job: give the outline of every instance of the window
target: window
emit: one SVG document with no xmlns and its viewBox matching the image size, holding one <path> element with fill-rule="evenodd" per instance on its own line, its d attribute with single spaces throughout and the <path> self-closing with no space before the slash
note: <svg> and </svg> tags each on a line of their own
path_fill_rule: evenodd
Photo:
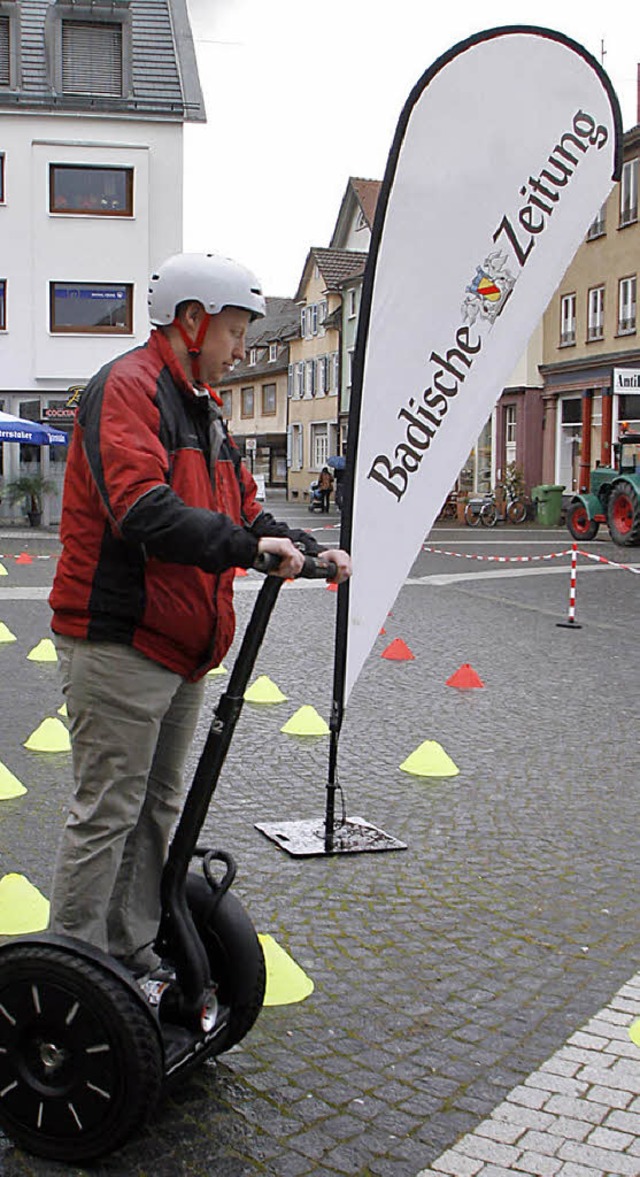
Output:
<svg viewBox="0 0 640 1177">
<path fill-rule="evenodd" d="M 287 461 L 291 469 L 296 470 L 302 469 L 303 465 L 303 440 L 302 425 L 299 423 L 293 423 L 289 428 L 287 439 L 288 445 Z"/>
<path fill-rule="evenodd" d="M 353 379 L 354 350 L 353 348 L 348 350 L 347 356 L 348 362 L 348 372 L 347 376 L 348 384 L 348 388 L 351 388 Z"/>
<path fill-rule="evenodd" d="M 67 94 L 123 97 L 123 57 L 122 24 L 113 22 L 93 22 L 62 19 L 62 92 Z"/>
<path fill-rule="evenodd" d="M 262 415 L 269 416 L 276 414 L 276 383 L 262 385 Z"/>
<path fill-rule="evenodd" d="M 619 281 L 618 316 L 618 334 L 634 333 L 636 329 L 636 276 L 624 278 Z"/>
<path fill-rule="evenodd" d="M 11 78 L 10 64 L 11 60 L 10 47 L 10 36 L 11 30 L 9 17 L 2 15 L 0 18 L 0 86 L 9 87 Z"/>
<path fill-rule="evenodd" d="M 318 358 L 316 362 L 317 370 L 316 376 L 317 392 L 319 396 L 325 395 L 328 390 L 328 357 L 325 355 Z"/>
<path fill-rule="evenodd" d="M 253 418 L 254 414 L 254 390 L 253 386 L 241 388 L 241 418 Z"/>
<path fill-rule="evenodd" d="M 329 451 L 328 446 L 328 425 L 325 423 L 311 423 L 311 469 L 320 470 L 326 464 Z"/>
<path fill-rule="evenodd" d="M 109 216 L 133 216 L 133 168 L 96 167 L 61 164 L 51 164 L 49 170 L 49 211 L 53 213 L 87 214 Z"/>
<path fill-rule="evenodd" d="M 0 204 L 5 204 L 5 157 L 4 153 L 0 152 Z"/>
<path fill-rule="evenodd" d="M 249 366 L 255 366 L 257 358 L 257 350 L 254 346 L 249 349 L 249 356 L 248 360 Z"/>
<path fill-rule="evenodd" d="M 269 362 L 273 362 L 277 361 L 278 355 L 278 343 L 269 343 Z"/>
<path fill-rule="evenodd" d="M 339 353 L 337 352 L 332 353 L 330 358 L 331 363 L 330 391 L 337 393 L 339 389 Z"/>
<path fill-rule="evenodd" d="M 576 338 L 576 294 L 572 293 L 561 297 L 561 318 L 560 345 L 565 346 L 575 344 Z"/>
<path fill-rule="evenodd" d="M 305 362 L 305 380 L 304 395 L 308 397 L 314 397 L 316 392 L 316 378 L 315 360 L 309 360 Z"/>
<path fill-rule="evenodd" d="M 301 310 L 301 333 L 303 338 L 310 338 L 318 334 L 318 330 L 319 308 L 318 304 L 310 304 Z"/>
<path fill-rule="evenodd" d="M 6 279 L 0 279 L 0 330 L 6 330 L 6 292 L 7 284 Z"/>
<path fill-rule="evenodd" d="M 324 326 L 327 313 L 327 301 L 323 300 L 318 305 L 318 323 L 320 334 L 324 336 L 325 330 Z"/>
<path fill-rule="evenodd" d="M 357 313 L 357 297 L 355 288 L 348 291 L 348 318 L 355 318 Z"/>
<path fill-rule="evenodd" d="M 133 286 L 129 284 L 116 285 L 107 284 L 50 282 L 50 330 L 55 333 L 59 332 L 131 334 L 133 329 L 132 324 Z"/>
<path fill-rule="evenodd" d="M 603 339 L 604 331 L 604 286 L 600 286 L 589 290 L 588 295 L 587 341 Z"/>
<path fill-rule="evenodd" d="M 288 367 L 287 378 L 287 395 L 288 399 L 293 398 L 295 386 L 295 365 L 289 363 Z"/>
<path fill-rule="evenodd" d="M 600 208 L 599 212 L 589 228 L 587 235 L 587 240 L 592 240 L 605 234 L 605 229 L 606 203 Z"/>
<path fill-rule="evenodd" d="M 226 390 L 221 393 L 222 407 L 222 413 L 225 420 L 228 421 L 231 419 L 233 410 L 232 407 L 232 394 L 231 390 Z"/>
<path fill-rule="evenodd" d="M 620 226 L 623 227 L 628 224 L 637 221 L 638 209 L 638 158 L 624 162 L 620 190 Z"/>
<path fill-rule="evenodd" d="M 294 397 L 297 398 L 302 398 L 304 394 L 304 367 L 305 369 L 304 361 L 299 361 L 295 366 L 295 374 Z"/>
<path fill-rule="evenodd" d="M 505 447 L 505 464 L 507 467 L 516 460 L 516 404 L 506 405 L 504 411 Z"/>
</svg>

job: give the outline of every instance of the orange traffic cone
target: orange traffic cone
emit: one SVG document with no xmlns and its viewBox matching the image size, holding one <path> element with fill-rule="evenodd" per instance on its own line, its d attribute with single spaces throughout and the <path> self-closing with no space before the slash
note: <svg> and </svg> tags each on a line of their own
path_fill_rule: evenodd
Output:
<svg viewBox="0 0 640 1177">
<path fill-rule="evenodd" d="M 482 688 L 485 684 L 469 663 L 463 663 L 457 671 L 446 680 L 446 685 L 460 689 Z"/>
<path fill-rule="evenodd" d="M 415 656 L 403 640 L 399 638 L 395 638 L 382 652 L 381 657 L 391 660 L 401 661 L 408 660 L 414 660 Z"/>
</svg>

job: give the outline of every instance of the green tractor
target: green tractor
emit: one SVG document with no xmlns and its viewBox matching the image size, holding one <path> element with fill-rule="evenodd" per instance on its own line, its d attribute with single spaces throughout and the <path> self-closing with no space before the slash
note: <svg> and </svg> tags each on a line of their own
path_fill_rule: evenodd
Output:
<svg viewBox="0 0 640 1177">
<path fill-rule="evenodd" d="M 585 541 L 594 539 L 601 523 L 607 523 L 611 538 L 617 544 L 623 546 L 640 546 L 640 433 L 623 433 L 618 442 L 614 443 L 615 468 L 600 466 L 591 471 L 589 492 L 574 495 L 568 509 L 566 519 L 568 528 L 574 539 Z"/>
</svg>

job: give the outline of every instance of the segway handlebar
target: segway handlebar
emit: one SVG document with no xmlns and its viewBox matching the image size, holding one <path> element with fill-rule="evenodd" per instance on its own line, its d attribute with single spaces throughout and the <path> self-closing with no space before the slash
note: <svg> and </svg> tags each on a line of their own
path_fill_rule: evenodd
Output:
<svg viewBox="0 0 640 1177">
<path fill-rule="evenodd" d="M 337 568 L 333 561 L 323 562 L 316 556 L 305 555 L 303 568 L 296 578 L 311 579 L 331 579 L 336 576 Z M 271 553 L 264 552 L 258 554 L 253 566 L 259 572 L 268 574 L 276 570 L 280 562 L 279 557 Z"/>
</svg>

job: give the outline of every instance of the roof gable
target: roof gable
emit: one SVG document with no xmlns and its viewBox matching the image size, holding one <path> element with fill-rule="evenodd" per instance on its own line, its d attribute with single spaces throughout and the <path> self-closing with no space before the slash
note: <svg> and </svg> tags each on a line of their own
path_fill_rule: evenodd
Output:
<svg viewBox="0 0 640 1177">
<path fill-rule="evenodd" d="M 381 181 L 350 177 L 340 207 L 330 243 L 331 248 L 345 249 L 349 247 L 349 242 L 356 240 L 358 232 L 365 230 L 362 248 L 367 248 L 374 219 L 377 202 L 381 186 Z"/>
<path fill-rule="evenodd" d="M 367 252 L 329 248 L 312 247 L 307 256 L 296 295 L 296 301 L 302 301 L 305 296 L 304 292 L 310 278 L 313 265 L 317 265 L 327 292 L 336 291 L 344 281 L 363 272 L 367 258 Z"/>
</svg>

